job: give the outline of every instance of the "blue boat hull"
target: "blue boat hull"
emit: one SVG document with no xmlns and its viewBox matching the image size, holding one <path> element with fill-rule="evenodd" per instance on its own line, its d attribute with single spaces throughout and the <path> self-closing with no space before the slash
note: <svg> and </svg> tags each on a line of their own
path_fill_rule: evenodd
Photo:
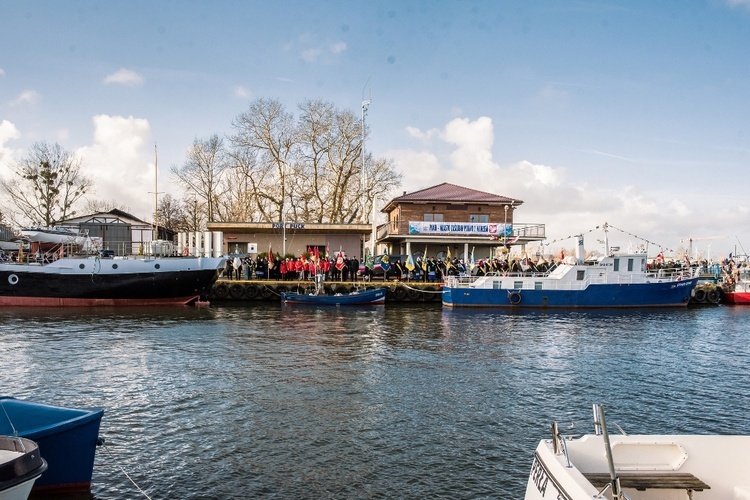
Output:
<svg viewBox="0 0 750 500">
<path fill-rule="evenodd" d="M 592 285 L 580 290 L 542 290 L 526 289 L 520 290 L 445 286 L 443 290 L 442 303 L 448 307 L 533 308 L 625 308 L 648 307 L 669 307 L 686 306 L 691 297 L 691 293 L 697 282 L 697 278 L 679 281 L 626 284 L 600 284 Z"/>
<path fill-rule="evenodd" d="M 359 305 L 382 304 L 385 302 L 386 292 L 386 288 L 378 288 L 376 289 L 366 290 L 344 294 L 327 295 L 323 294 L 316 295 L 312 295 L 296 293 L 281 293 L 281 302 L 283 303 L 321 305 Z"/>
<path fill-rule="evenodd" d="M 72 409 L 19 400 L 8 397 L 0 397 L 0 404 L 5 413 L 0 412 L 0 434 L 12 434 L 14 428 L 20 436 L 37 442 L 42 456 L 48 464 L 48 469 L 35 483 L 33 492 L 43 494 L 88 492 L 90 489 L 96 448 L 103 409 Z M 9 417 L 14 427 L 11 427 L 5 414 Z"/>
</svg>

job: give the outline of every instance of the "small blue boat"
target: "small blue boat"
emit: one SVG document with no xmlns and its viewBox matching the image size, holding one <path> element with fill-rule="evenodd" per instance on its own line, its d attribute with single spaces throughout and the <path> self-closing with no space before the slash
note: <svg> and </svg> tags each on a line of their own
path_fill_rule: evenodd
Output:
<svg viewBox="0 0 750 500">
<path fill-rule="evenodd" d="M 0 397 L 0 434 L 13 435 L 33 440 L 39 445 L 39 451 L 48 464 L 48 469 L 34 484 L 33 493 L 44 494 L 83 493 L 90 491 L 95 455 L 100 425 L 104 410 L 100 408 L 84 409 L 67 408 L 20 400 L 10 397 Z"/>
<path fill-rule="evenodd" d="M 332 295 L 328 295 L 324 293 L 313 293 L 309 294 L 292 292 L 287 292 L 281 293 L 281 300 L 282 304 L 295 304 L 328 305 L 338 306 L 345 305 L 373 305 L 384 304 L 387 290 L 384 286 L 380 288 L 360 290 L 349 293 L 339 293 Z"/>
</svg>

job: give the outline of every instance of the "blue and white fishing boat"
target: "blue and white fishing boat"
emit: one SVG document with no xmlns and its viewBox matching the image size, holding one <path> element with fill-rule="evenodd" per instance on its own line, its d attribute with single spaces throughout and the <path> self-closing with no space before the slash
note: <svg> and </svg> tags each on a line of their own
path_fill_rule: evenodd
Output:
<svg viewBox="0 0 750 500">
<path fill-rule="evenodd" d="M 652 272 L 648 270 L 646 253 L 633 253 L 623 254 L 607 251 L 607 255 L 594 260 L 584 260 L 583 237 L 579 236 L 577 257 L 569 256 L 546 272 L 522 272 L 501 274 L 495 273 L 478 277 L 466 277 L 450 276 L 445 281 L 442 298 L 443 305 L 449 307 L 524 308 L 595 308 L 682 307 L 687 306 L 699 277 L 692 275 L 690 268 L 667 273 L 662 270 Z"/>
<path fill-rule="evenodd" d="M 10 397 L 0 397 L 0 434 L 15 435 L 33 440 L 38 444 L 42 457 L 47 461 L 48 469 L 34 485 L 33 492 L 47 495 L 52 494 L 85 493 L 90 490 L 96 447 L 99 441 L 99 430 L 103 412 L 102 408 L 82 409 L 68 408 L 21 400 Z"/>
</svg>

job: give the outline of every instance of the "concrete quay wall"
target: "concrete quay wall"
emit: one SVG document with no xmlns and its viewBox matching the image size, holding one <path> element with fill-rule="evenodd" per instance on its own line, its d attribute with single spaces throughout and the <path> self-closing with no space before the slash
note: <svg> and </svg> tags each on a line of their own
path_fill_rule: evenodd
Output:
<svg viewBox="0 0 750 500">
<path fill-rule="evenodd" d="M 213 286 L 208 301 L 220 303 L 225 302 L 280 301 L 280 293 L 285 292 L 291 292 L 308 293 L 314 289 L 314 284 L 310 281 L 241 280 L 227 280 L 218 280 Z M 383 287 L 387 287 L 386 303 L 413 302 L 429 302 L 440 303 L 442 294 L 442 283 L 377 281 L 371 282 L 330 281 L 325 283 L 324 288 L 325 292 L 330 295 L 338 293 L 349 293 L 358 289 L 371 289 Z"/>
</svg>

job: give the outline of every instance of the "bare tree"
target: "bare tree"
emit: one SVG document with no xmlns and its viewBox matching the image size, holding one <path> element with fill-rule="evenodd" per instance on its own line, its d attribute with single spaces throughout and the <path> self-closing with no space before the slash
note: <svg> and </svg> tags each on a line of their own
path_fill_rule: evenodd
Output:
<svg viewBox="0 0 750 500">
<path fill-rule="evenodd" d="M 392 161 L 367 157 L 363 174 L 362 150 L 362 121 L 351 112 L 339 110 L 331 103 L 318 100 L 309 100 L 299 105 L 300 115 L 296 122 L 278 101 L 261 99 L 251 103 L 249 110 L 238 117 L 233 123 L 236 133 L 231 138 L 233 161 L 237 168 L 235 186 L 241 184 L 249 201 L 244 203 L 249 214 L 265 221 L 296 220 L 319 222 L 348 223 L 366 220 L 375 199 L 382 198 L 400 185 L 401 177 L 395 170 Z M 241 183 L 241 176 L 247 176 L 247 182 Z M 232 206 L 244 204 L 235 199 Z"/>
<path fill-rule="evenodd" d="M 223 195 L 219 190 L 223 174 L 228 165 L 227 156 L 222 139 L 214 135 L 207 139 L 195 139 L 193 146 L 189 149 L 186 160 L 182 167 L 172 166 L 170 169 L 179 183 L 189 196 L 193 196 L 202 202 L 205 208 L 208 221 L 217 220 L 217 200 Z"/>
<path fill-rule="evenodd" d="M 285 210 L 290 207 L 285 202 L 288 198 L 289 179 L 294 178 L 293 168 L 296 152 L 296 133 L 292 115 L 286 111 L 278 100 L 258 99 L 250 104 L 248 111 L 240 114 L 232 124 L 236 132 L 231 138 L 232 147 L 237 151 L 234 156 L 238 158 L 255 158 L 255 163 L 245 165 L 250 168 L 246 173 L 253 178 L 253 195 L 256 199 L 255 205 L 263 219 L 267 221 L 280 221 L 285 219 Z"/>
<path fill-rule="evenodd" d="M 87 199 L 82 210 L 87 213 L 108 212 L 115 209 L 129 213 L 130 209 L 127 205 L 119 204 L 115 199 L 109 200 L 95 199 Z"/>
<path fill-rule="evenodd" d="M 183 201 L 183 211 L 185 215 L 185 226 L 184 230 L 189 231 L 195 231 L 202 230 L 205 226 L 207 222 L 205 206 L 205 202 L 194 196 L 190 196 Z"/>
<path fill-rule="evenodd" d="M 190 230 L 188 219 L 183 206 L 178 199 L 169 194 L 166 194 L 159 199 L 157 213 L 159 224 L 167 229 L 177 232 Z"/>
<path fill-rule="evenodd" d="M 58 144 L 53 145 L 46 142 L 35 142 L 30 148 L 26 157 L 12 167 L 15 175 L 13 179 L 0 181 L 0 187 L 14 204 L 22 220 L 13 220 L 21 227 L 25 222 L 34 225 L 52 226 L 76 214 L 74 206 L 88 191 L 94 183 L 83 175 L 83 163 L 75 154 L 64 149 Z"/>
</svg>

